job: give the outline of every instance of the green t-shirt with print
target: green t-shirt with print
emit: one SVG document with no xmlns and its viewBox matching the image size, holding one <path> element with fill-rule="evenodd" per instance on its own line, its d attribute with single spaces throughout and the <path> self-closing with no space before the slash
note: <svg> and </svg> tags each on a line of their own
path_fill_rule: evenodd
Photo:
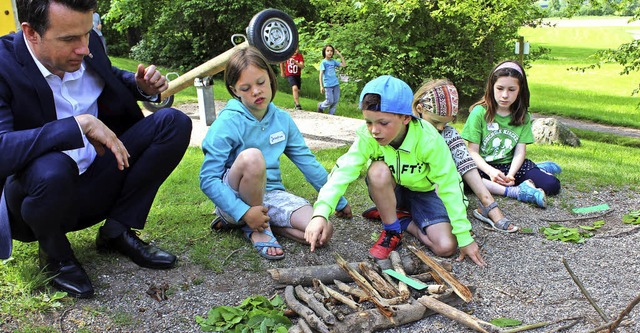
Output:
<svg viewBox="0 0 640 333">
<path fill-rule="evenodd" d="M 532 124 L 530 115 L 526 114 L 524 125 L 514 126 L 508 124 L 511 120 L 511 116 L 501 116 L 496 114 L 492 123 L 487 123 L 485 119 L 486 109 L 480 105 L 476 105 L 472 110 L 464 126 L 461 136 L 466 140 L 480 145 L 479 153 L 485 161 L 491 164 L 506 164 L 511 163 L 515 152 L 516 145 L 519 143 L 529 144 L 534 142 L 534 137 L 532 131 Z"/>
</svg>

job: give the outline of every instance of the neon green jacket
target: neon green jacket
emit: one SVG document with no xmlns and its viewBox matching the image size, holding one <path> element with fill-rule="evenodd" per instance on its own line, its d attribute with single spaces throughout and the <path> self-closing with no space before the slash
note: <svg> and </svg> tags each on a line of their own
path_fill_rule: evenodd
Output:
<svg viewBox="0 0 640 333">
<path fill-rule="evenodd" d="M 339 158 L 331 172 L 328 181 L 319 191 L 318 198 L 314 206 L 314 216 L 322 216 L 328 219 L 339 199 L 345 192 L 349 184 L 358 178 L 362 169 L 372 161 L 384 160 L 389 167 L 397 183 L 413 191 L 427 192 L 436 189 L 446 208 L 452 225 L 452 233 L 456 236 L 459 248 L 474 242 L 470 232 L 471 226 L 466 213 L 466 199 L 463 192 L 463 183 L 452 158 L 450 150 L 442 137 L 433 126 L 422 120 L 414 119 L 409 123 L 407 134 L 399 149 L 388 146 L 380 146 L 371 135 L 365 125 L 357 129 L 356 138 L 349 151 Z"/>
</svg>

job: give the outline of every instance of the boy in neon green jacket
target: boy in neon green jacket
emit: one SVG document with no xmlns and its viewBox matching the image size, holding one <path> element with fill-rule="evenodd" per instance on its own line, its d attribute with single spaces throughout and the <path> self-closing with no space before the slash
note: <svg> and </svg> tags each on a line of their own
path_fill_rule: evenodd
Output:
<svg viewBox="0 0 640 333">
<path fill-rule="evenodd" d="M 479 266 L 485 265 L 477 244 L 470 234 L 471 225 L 466 215 L 466 201 L 462 189 L 462 182 L 445 141 L 433 126 L 424 121 L 413 117 L 412 108 L 413 93 L 409 86 L 399 79 L 386 75 L 377 78 L 367 83 L 360 95 L 360 105 L 366 124 L 357 130 L 357 136 L 349 151 L 339 158 L 331 172 L 327 182 L 320 190 L 315 204 L 313 217 L 305 232 L 305 239 L 310 243 L 312 252 L 317 240 L 321 245 L 330 237 L 329 216 L 351 182 L 358 178 L 361 169 L 369 164 L 366 179 L 370 196 L 380 212 L 384 228 L 379 239 L 370 250 L 372 256 L 384 260 L 400 243 L 405 229 L 430 248 L 438 256 L 452 256 L 460 246 L 460 261 L 467 255 Z M 410 211 L 412 216 L 397 218 L 396 209 Z"/>
</svg>

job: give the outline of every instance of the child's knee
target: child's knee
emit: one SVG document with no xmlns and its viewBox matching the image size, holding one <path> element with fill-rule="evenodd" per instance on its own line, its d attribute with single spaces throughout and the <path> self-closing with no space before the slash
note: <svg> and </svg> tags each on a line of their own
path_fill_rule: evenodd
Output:
<svg viewBox="0 0 640 333">
<path fill-rule="evenodd" d="M 246 172 L 264 172 L 266 169 L 266 164 L 265 159 L 262 153 L 259 149 L 255 148 L 248 148 L 239 154 L 234 162 L 234 167 L 238 166 Z"/>
<path fill-rule="evenodd" d="M 556 195 L 560 192 L 561 186 L 560 180 L 552 176 L 551 176 L 546 179 L 539 185 L 535 185 L 540 188 L 548 195 Z"/>
<path fill-rule="evenodd" d="M 243 150 L 238 156 L 236 160 L 240 159 L 244 162 L 257 162 L 264 163 L 265 160 L 263 155 L 260 149 L 256 148 L 250 148 Z"/>
<path fill-rule="evenodd" d="M 385 162 L 381 161 L 376 161 L 371 164 L 367 172 L 367 183 L 374 184 L 385 183 L 392 179 L 392 176 L 388 166 Z"/>
<path fill-rule="evenodd" d="M 431 251 L 436 255 L 442 257 L 447 257 L 451 256 L 455 254 L 457 250 L 457 243 L 455 239 L 451 239 L 448 237 L 443 237 L 432 241 L 433 247 L 432 245 Z"/>
<path fill-rule="evenodd" d="M 290 220 L 290 224 L 292 228 L 302 231 L 304 233 L 305 230 L 313 216 L 313 207 L 309 204 L 310 205 L 305 205 L 294 211 L 291 215 Z"/>
<path fill-rule="evenodd" d="M 548 193 L 549 193 L 549 195 L 558 195 L 561 189 L 561 185 L 560 180 L 554 177 L 554 179 L 552 183 L 552 185 Z"/>
</svg>

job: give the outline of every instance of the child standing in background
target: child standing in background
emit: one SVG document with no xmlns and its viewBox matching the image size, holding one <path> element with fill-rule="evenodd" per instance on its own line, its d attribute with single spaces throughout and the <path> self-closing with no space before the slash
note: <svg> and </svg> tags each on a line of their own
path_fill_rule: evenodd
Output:
<svg viewBox="0 0 640 333">
<path fill-rule="evenodd" d="M 93 29 L 98 35 L 99 36 L 104 48 L 106 53 L 107 48 L 106 41 L 105 36 L 104 38 L 102 30 L 103 26 L 101 20 L 100 14 L 94 11 L 93 16 Z"/>
<path fill-rule="evenodd" d="M 289 59 L 284 62 L 280 63 L 280 72 L 283 77 L 285 77 L 292 88 L 292 93 L 295 105 L 295 110 L 303 110 L 299 102 L 299 92 L 301 88 L 301 71 L 304 67 L 304 59 L 298 48 L 296 48 L 295 52 Z"/>
<path fill-rule="evenodd" d="M 520 229 L 506 217 L 498 207 L 496 201 L 483 183 L 476 164 L 470 154 L 464 141 L 456 129 L 447 124 L 455 121 L 458 110 L 458 93 L 456 88 L 449 80 L 441 79 L 428 81 L 416 91 L 412 104 L 414 115 L 431 123 L 441 134 L 448 146 L 457 168 L 458 172 L 477 197 L 479 201 L 477 210 L 473 210 L 473 215 L 478 219 L 490 225 L 496 230 L 504 232 L 516 232 Z"/>
<path fill-rule="evenodd" d="M 289 114 L 276 107 L 272 102 L 276 89 L 276 76 L 263 55 L 253 46 L 236 51 L 230 58 L 225 69 L 225 86 L 234 98 L 229 101 L 208 130 L 202 144 L 205 157 L 200 173 L 200 187 L 216 206 L 216 219 L 212 222 L 211 229 L 222 229 L 229 226 L 238 226 L 263 258 L 274 260 L 284 258 L 283 249 L 274 236 L 272 231 L 301 242 L 305 242 L 304 232 L 312 216 L 313 208 L 307 200 L 287 192 L 282 182 L 279 158 L 284 154 L 297 166 L 311 185 L 318 190 L 325 184 L 328 174 L 312 153 L 306 144 L 301 133 Z M 335 206 L 339 217 L 351 218 L 351 208 L 342 196 Z M 334 228 L 328 226 L 327 236 L 310 246 L 320 246 L 330 239 Z"/>
<path fill-rule="evenodd" d="M 351 182 L 358 178 L 362 169 L 369 164 L 366 179 L 370 197 L 379 210 L 383 225 L 383 230 L 378 240 L 369 251 L 372 256 L 379 259 L 384 259 L 399 246 L 405 229 L 439 256 L 452 256 L 460 246 L 459 261 L 468 256 L 478 265 L 485 266 L 477 244 L 470 233 L 471 225 L 467 218 L 461 178 L 457 171 L 446 143 L 433 126 L 413 116 L 411 106 L 413 92 L 406 83 L 396 78 L 386 75 L 377 78 L 366 84 L 360 95 L 360 105 L 366 125 L 356 131 L 357 136 L 349 151 L 338 159 L 326 183 L 319 192 L 314 208 L 313 217 L 305 232 L 305 239 L 313 245 L 326 232 L 332 231 L 327 218 Z M 400 208 L 410 212 L 410 216 L 398 218 L 395 211 Z"/>
<path fill-rule="evenodd" d="M 337 76 L 335 68 L 338 67 L 345 67 L 346 63 L 341 53 L 331 45 L 327 44 L 322 50 L 323 59 L 320 65 L 319 82 L 321 93 L 325 94 L 326 100 L 318 104 L 317 112 L 322 112 L 326 109 L 329 109 L 329 114 L 333 115 L 335 113 L 340 96 L 340 91 L 339 80 Z M 341 61 L 337 61 L 333 59 L 334 53 L 340 57 Z"/>
<path fill-rule="evenodd" d="M 534 142 L 531 119 L 528 111 L 530 94 L 524 70 L 519 64 L 513 61 L 505 61 L 495 67 L 488 78 L 483 98 L 470 107 L 470 113 L 461 135 L 468 143 L 468 148 L 479 169 L 485 185 L 492 194 L 508 196 L 523 202 L 533 203 L 542 208 L 546 208 L 546 195 L 554 195 L 560 192 L 560 181 L 553 175 L 542 170 L 526 157 L 526 145 Z"/>
</svg>

